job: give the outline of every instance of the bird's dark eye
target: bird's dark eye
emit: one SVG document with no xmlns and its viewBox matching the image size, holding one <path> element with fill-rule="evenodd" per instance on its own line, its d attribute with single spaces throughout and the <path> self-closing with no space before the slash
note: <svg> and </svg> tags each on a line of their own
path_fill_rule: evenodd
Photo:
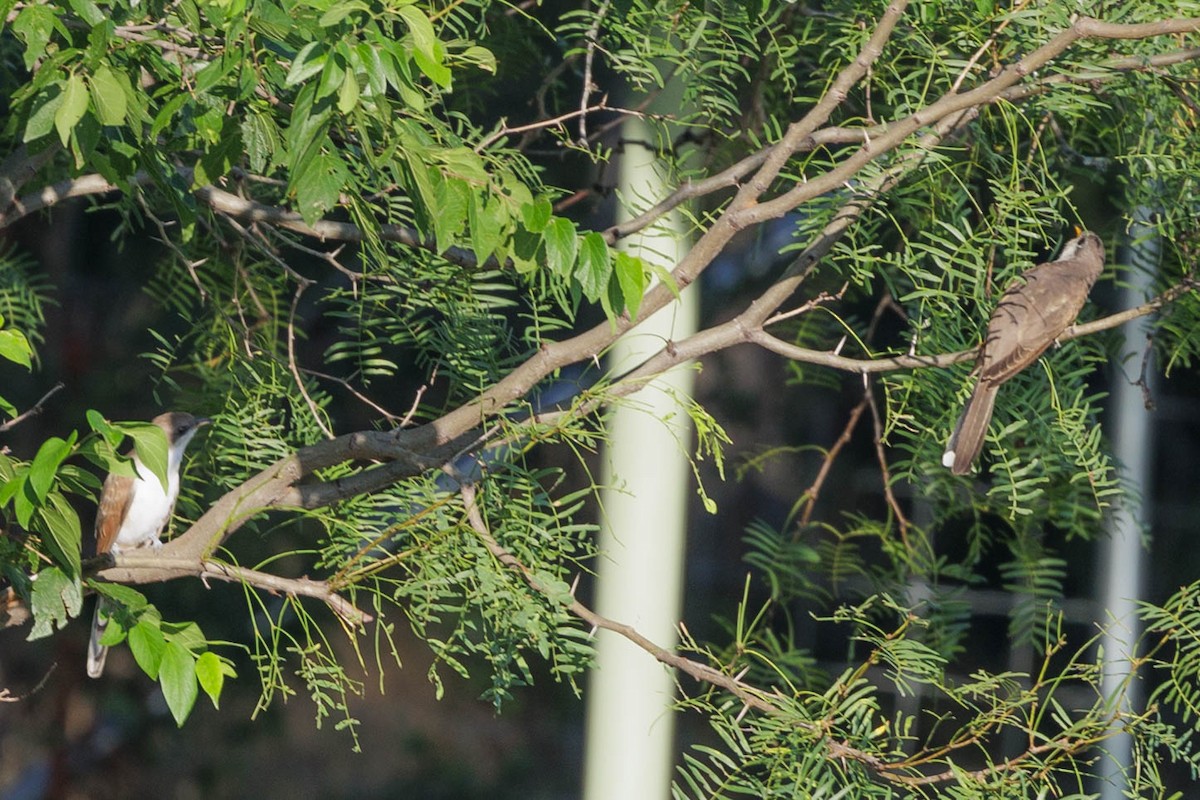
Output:
<svg viewBox="0 0 1200 800">
<path fill-rule="evenodd" d="M 188 428 L 188 424 L 180 424 L 176 430 L 177 436 L 187 432 Z"/>
</svg>

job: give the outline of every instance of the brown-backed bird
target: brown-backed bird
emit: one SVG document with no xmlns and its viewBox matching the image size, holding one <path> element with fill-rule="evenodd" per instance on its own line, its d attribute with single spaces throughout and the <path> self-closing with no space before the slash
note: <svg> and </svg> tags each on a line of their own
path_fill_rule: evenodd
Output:
<svg viewBox="0 0 1200 800">
<path fill-rule="evenodd" d="M 957 474 L 966 474 L 981 451 L 999 386 L 1034 362 L 1075 321 L 1104 265 L 1105 249 L 1100 237 L 1089 231 L 1066 243 L 1058 260 L 1035 266 L 1024 273 L 1005 291 L 992 315 L 976 367 L 977 383 L 949 440 L 943 458 L 943 464 Z"/>
</svg>

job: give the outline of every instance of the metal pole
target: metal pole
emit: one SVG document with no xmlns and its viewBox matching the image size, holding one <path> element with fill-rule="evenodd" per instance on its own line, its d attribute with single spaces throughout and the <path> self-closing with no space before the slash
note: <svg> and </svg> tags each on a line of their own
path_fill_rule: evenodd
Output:
<svg viewBox="0 0 1200 800">
<path fill-rule="evenodd" d="M 1154 441 L 1151 416 L 1145 407 L 1142 387 L 1133 383 L 1142 368 L 1142 359 L 1150 357 L 1145 346 L 1144 321 L 1130 321 L 1123 326 L 1122 369 L 1116 370 L 1111 390 L 1110 420 L 1113 432 L 1113 452 L 1122 469 L 1133 500 L 1116 509 L 1109 522 L 1109 536 L 1102 546 L 1102 596 L 1104 633 L 1101 640 L 1105 662 L 1102 688 L 1105 697 L 1114 698 L 1128 679 L 1129 665 L 1139 633 L 1137 606 L 1143 581 L 1143 561 L 1142 532 L 1147 523 L 1151 500 Z M 1124 258 L 1132 267 L 1127 284 L 1121 291 L 1120 308 L 1140 305 L 1150 294 L 1161 245 L 1147 224 L 1152 209 L 1137 207 Z M 1132 742 L 1126 734 L 1119 734 L 1108 741 L 1101 800 L 1122 800 L 1129 785 L 1126 775 L 1132 760 Z M 1136 683 L 1129 683 L 1121 708 L 1137 708 L 1140 700 L 1135 691 Z"/>
</svg>

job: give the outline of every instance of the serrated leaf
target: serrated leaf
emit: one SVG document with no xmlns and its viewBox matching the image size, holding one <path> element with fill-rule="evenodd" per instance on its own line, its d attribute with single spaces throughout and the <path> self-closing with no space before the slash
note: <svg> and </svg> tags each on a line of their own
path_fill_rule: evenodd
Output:
<svg viewBox="0 0 1200 800">
<path fill-rule="evenodd" d="M 88 106 L 88 92 L 83 78 L 77 74 L 73 74 L 65 83 L 62 96 L 62 100 L 55 113 L 54 124 L 63 145 L 66 146 L 69 142 L 72 131 L 85 114 Z"/>
<path fill-rule="evenodd" d="M 32 70 L 36 64 L 44 55 L 55 26 L 57 17 L 49 5 L 37 4 L 30 4 L 21 10 L 11 25 L 13 31 L 25 41 L 24 65 L 27 70 Z"/>
<path fill-rule="evenodd" d="M 72 577 L 57 567 L 50 567 L 39 571 L 32 583 L 30 606 L 33 622 L 27 641 L 31 641 L 51 635 L 56 629 L 64 627 L 70 619 L 79 615 L 83 600 L 82 585 L 78 577 Z"/>
<path fill-rule="evenodd" d="M 261 174 L 266 172 L 280 146 L 280 134 L 275 122 L 268 114 L 256 113 L 248 113 L 244 118 L 241 125 L 242 138 L 253 171 Z"/>
<path fill-rule="evenodd" d="M 553 210 L 549 199 L 543 196 L 523 205 L 521 209 L 522 220 L 526 229 L 533 233 L 539 233 L 545 230 L 551 219 Z"/>
<path fill-rule="evenodd" d="M 79 17 L 83 19 L 88 25 L 95 26 L 104 22 L 108 18 L 105 14 L 95 3 L 90 0 L 69 0 L 71 7 Z"/>
<path fill-rule="evenodd" d="M 127 95 L 121 79 L 109 66 L 100 66 L 92 76 L 89 84 L 93 104 L 98 119 L 102 125 L 119 125 L 125 121 L 127 110 Z"/>
<path fill-rule="evenodd" d="M 593 231 L 585 235 L 582 239 L 578 256 L 578 262 L 574 273 L 574 277 L 581 289 L 585 298 L 593 302 L 600 301 L 602 293 L 607 291 L 608 283 L 612 270 L 612 265 L 607 244 L 601 234 Z"/>
<path fill-rule="evenodd" d="M 40 532 L 44 534 L 44 543 L 50 551 L 56 562 L 65 569 L 68 575 L 80 576 L 82 532 L 79 517 L 65 497 L 58 492 L 52 492 L 46 497 L 46 501 L 37 511 Z"/>
<path fill-rule="evenodd" d="M 349 171 L 341 158 L 332 152 L 316 153 L 299 175 L 293 175 L 292 186 L 296 194 L 298 211 L 309 225 L 316 222 L 328 211 L 338 204 L 340 194 L 350 176 Z"/>
<path fill-rule="evenodd" d="M 159 682 L 168 706 L 178 726 L 182 727 L 193 707 L 198 694 L 198 688 L 194 657 L 190 651 L 175 642 L 167 642 L 159 668 Z"/>
<path fill-rule="evenodd" d="M 574 267 L 578 245 L 578 237 L 575 225 L 572 221 L 561 217 L 552 219 L 546 227 L 544 234 L 548 265 L 552 273 L 560 277 L 565 277 L 569 275 Z"/>
</svg>

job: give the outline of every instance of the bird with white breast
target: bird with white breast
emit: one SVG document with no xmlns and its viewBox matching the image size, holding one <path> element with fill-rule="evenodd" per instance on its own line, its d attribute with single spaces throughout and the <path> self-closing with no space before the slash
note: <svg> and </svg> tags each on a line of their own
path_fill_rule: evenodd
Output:
<svg viewBox="0 0 1200 800">
<path fill-rule="evenodd" d="M 151 421 L 166 434 L 168 446 L 167 487 L 139 458 L 135 450 L 131 457 L 138 477 L 110 473 L 103 484 L 94 528 L 97 543 L 96 554 L 123 552 L 144 547 L 162 547 L 161 536 L 171 516 L 179 493 L 180 471 L 184 450 L 200 427 L 212 421 L 183 412 L 166 412 Z M 97 601 L 88 649 L 87 669 L 89 676 L 96 678 L 102 675 L 108 648 L 99 643 L 108 622 L 105 600 L 101 597 Z"/>
</svg>

